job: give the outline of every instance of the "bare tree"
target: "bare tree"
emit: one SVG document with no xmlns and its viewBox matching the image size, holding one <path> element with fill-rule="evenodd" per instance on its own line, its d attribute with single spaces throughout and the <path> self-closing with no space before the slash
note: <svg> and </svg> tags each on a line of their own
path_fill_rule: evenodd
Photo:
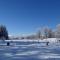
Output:
<svg viewBox="0 0 60 60">
<path fill-rule="evenodd" d="M 40 28 L 37 32 L 37 34 L 36 34 L 38 39 L 42 38 L 41 37 L 41 33 Z"/>
<path fill-rule="evenodd" d="M 52 29 L 49 29 L 48 32 L 48 38 L 53 38 L 53 33 Z"/>
<path fill-rule="evenodd" d="M 48 29 L 49 31 L 48 27 L 44 27 L 44 30 L 43 30 L 45 38 L 48 38 Z"/>
<path fill-rule="evenodd" d="M 53 33 L 52 29 L 51 29 L 47 27 L 46 28 L 45 26 L 44 31 L 45 38 L 52 38 L 53 37 Z"/>
<path fill-rule="evenodd" d="M 56 37 L 56 38 L 60 38 L 60 25 L 59 23 L 56 27 L 56 33 L 55 31 Z"/>
</svg>

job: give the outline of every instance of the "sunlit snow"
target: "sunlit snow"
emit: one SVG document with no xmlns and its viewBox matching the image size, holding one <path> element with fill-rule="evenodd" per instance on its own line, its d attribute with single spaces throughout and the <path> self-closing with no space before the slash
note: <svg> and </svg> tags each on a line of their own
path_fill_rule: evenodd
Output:
<svg viewBox="0 0 60 60">
<path fill-rule="evenodd" d="M 34 41 L 30 42 L 25 41 L 27 42 L 22 41 L 21 43 L 21 41 L 17 42 L 16 41 L 12 42 L 10 42 L 10 46 L 6 46 L 6 42 L 4 43 L 5 45 L 4 45 L 0 42 L 1 43 L 0 50 L 0 59 L 3 60 L 60 60 L 60 43 L 55 40 L 57 39 L 49 39 L 51 40 L 47 39 L 49 40 L 44 40 L 39 42 L 36 41 L 32 42 Z M 46 41 L 49 41 L 49 44 L 47 45 L 46 46 Z M 45 43 L 42 42 L 44 41 Z"/>
</svg>

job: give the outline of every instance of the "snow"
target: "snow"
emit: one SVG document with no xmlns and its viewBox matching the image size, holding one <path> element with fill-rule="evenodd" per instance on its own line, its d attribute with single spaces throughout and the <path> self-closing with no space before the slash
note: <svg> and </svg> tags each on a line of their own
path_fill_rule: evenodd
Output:
<svg viewBox="0 0 60 60">
<path fill-rule="evenodd" d="M 22 42 L 20 41 L 17 42 L 17 40 L 15 40 L 12 42 L 9 43 L 12 45 L 8 46 L 4 45 L 6 46 L 2 45 L 4 46 L 0 46 L 0 59 L 3 60 L 60 60 L 60 43 L 59 41 L 58 43 L 56 38 L 53 38 L 49 39 L 51 38 L 37 41 L 33 40 L 35 41 L 29 41 L 25 40 L 27 41 L 23 40 Z M 50 42 L 49 45 L 47 45 L 45 44 L 48 40 Z M 6 40 L 5 43 L 6 45 Z M 45 43 L 43 43 L 44 41 Z M 1 42 L 0 41 L 0 43 L 1 43 Z"/>
<path fill-rule="evenodd" d="M 48 38 L 46 39 L 42 39 L 44 40 L 39 39 L 33 40 L 35 39 L 30 40 L 32 39 L 28 39 L 18 40 L 4 40 L 7 42 L 49 42 L 47 41 L 52 42 L 57 42 L 57 38 Z"/>
</svg>

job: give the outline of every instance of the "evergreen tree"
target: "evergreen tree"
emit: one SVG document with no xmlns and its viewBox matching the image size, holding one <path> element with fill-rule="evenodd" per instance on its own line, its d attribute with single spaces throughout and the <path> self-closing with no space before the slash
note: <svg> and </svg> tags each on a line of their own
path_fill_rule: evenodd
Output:
<svg viewBox="0 0 60 60">
<path fill-rule="evenodd" d="M 8 39 L 8 32 L 5 26 L 1 25 L 0 28 L 0 38 L 1 38 L 5 37 L 3 38 Z"/>
</svg>

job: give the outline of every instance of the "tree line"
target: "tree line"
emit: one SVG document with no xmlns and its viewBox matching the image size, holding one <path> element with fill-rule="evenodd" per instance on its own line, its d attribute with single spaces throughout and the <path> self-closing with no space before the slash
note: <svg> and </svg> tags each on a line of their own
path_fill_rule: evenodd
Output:
<svg viewBox="0 0 60 60">
<path fill-rule="evenodd" d="M 33 34 L 29 36 L 23 37 L 24 38 L 20 37 L 23 39 L 38 39 L 51 38 L 60 38 L 60 24 L 58 24 L 55 29 L 50 29 L 52 28 L 46 27 L 42 28 L 37 31 L 36 34 Z M 2 25 L 0 25 L 0 39 L 3 39 L 8 40 L 9 38 L 8 34 L 8 30 L 7 30 L 6 26 Z M 18 37 L 18 39 L 19 39 L 19 38 Z"/>
<path fill-rule="evenodd" d="M 43 38 L 60 38 L 60 24 L 56 25 L 56 28 L 54 29 L 49 28 L 48 26 L 43 28 L 37 31 L 39 32 L 37 34 L 39 39 L 40 38 L 43 36 Z"/>
<path fill-rule="evenodd" d="M 39 39 L 52 38 L 60 38 L 60 24 L 56 25 L 56 28 L 54 29 L 52 29 L 47 26 L 48 27 L 43 27 L 37 30 L 36 34 L 33 34 L 24 38 L 29 39 Z"/>
</svg>

